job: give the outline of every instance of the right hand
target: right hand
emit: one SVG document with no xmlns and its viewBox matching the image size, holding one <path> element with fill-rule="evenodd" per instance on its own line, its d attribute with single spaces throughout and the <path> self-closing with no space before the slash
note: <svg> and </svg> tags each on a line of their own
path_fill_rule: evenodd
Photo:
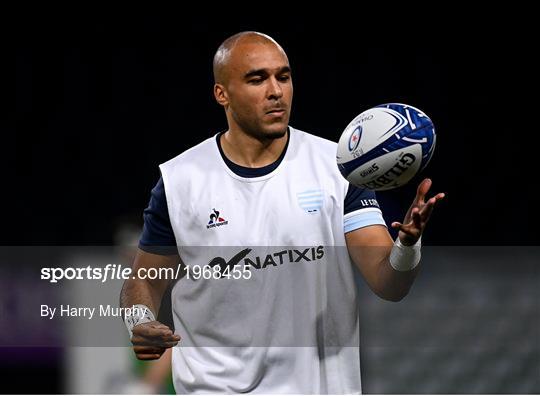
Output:
<svg viewBox="0 0 540 396">
<path fill-rule="evenodd" d="M 140 360 L 150 360 L 159 359 L 166 349 L 176 346 L 180 340 L 181 337 L 173 333 L 169 327 L 157 321 L 153 321 L 151 322 L 143 323 L 138 325 L 133 328 L 133 334 L 131 340 L 136 357 Z"/>
</svg>

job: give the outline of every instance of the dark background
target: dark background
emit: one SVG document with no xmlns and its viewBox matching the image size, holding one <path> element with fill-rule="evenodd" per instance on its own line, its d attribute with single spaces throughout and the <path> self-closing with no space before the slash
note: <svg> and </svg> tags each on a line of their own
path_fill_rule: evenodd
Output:
<svg viewBox="0 0 540 396">
<path fill-rule="evenodd" d="M 430 17 L 407 14 L 349 12 L 348 16 L 327 15 L 327 19 L 282 17 L 285 12 L 277 10 L 263 23 L 251 17 L 234 19 L 211 11 L 206 14 L 149 13 L 144 16 L 51 12 L 13 17 L 9 24 L 15 47 L 16 99 L 14 123 L 5 129 L 2 159 L 3 178 L 1 244 L 6 245 L 113 245 L 115 229 L 121 221 L 134 218 L 142 224 L 142 211 L 159 176 L 158 165 L 226 127 L 224 111 L 213 101 L 211 62 L 215 50 L 225 38 L 241 30 L 258 30 L 273 36 L 287 51 L 292 68 L 295 92 L 291 126 L 337 141 L 345 126 L 359 113 L 380 103 L 401 102 L 420 108 L 435 122 L 438 138 L 434 157 L 422 175 L 434 179 L 433 192 L 445 191 L 448 197 L 435 212 L 423 241 L 429 245 L 537 245 L 540 237 L 537 225 L 536 169 L 532 143 L 536 135 L 534 101 L 525 100 L 533 85 L 533 25 L 526 21 L 526 10 L 519 16 L 501 9 L 495 16 L 483 12 L 474 16 L 466 10 L 443 10 Z M 418 178 L 406 187 L 378 195 L 387 221 L 400 220 L 413 197 Z M 58 372 L 61 364 L 55 351 L 47 372 L 40 366 L 35 370 L 49 379 L 39 384 L 39 392 L 59 392 Z"/>
<path fill-rule="evenodd" d="M 422 175 L 434 178 L 433 191 L 447 191 L 448 199 L 435 213 L 424 242 L 435 245 L 536 245 L 540 235 L 530 216 L 536 211 L 534 188 L 535 181 L 531 142 L 538 129 L 529 124 L 534 118 L 518 89 L 525 94 L 533 78 L 527 26 L 518 24 L 510 30 L 497 21 L 476 26 L 473 20 L 448 21 L 427 18 L 422 24 L 393 30 L 362 24 L 364 20 L 323 25 L 314 21 L 293 19 L 276 23 L 216 23 L 217 19 L 186 23 L 175 16 L 144 17 L 32 18 L 17 26 L 15 133 L 8 136 L 9 149 L 4 151 L 9 186 L 1 196 L 5 201 L 1 239 L 4 244 L 111 244 L 115 221 L 124 216 L 140 215 L 158 178 L 158 165 L 227 126 L 223 112 L 212 97 L 211 56 L 223 39 L 240 30 L 255 29 L 271 34 L 287 51 L 292 66 L 295 91 L 291 126 L 337 141 L 345 126 L 359 113 L 380 103 L 403 102 L 424 110 L 435 123 L 439 139 L 434 158 Z M 388 221 L 400 219 L 412 199 L 416 182 L 407 187 L 380 195 Z"/>
</svg>

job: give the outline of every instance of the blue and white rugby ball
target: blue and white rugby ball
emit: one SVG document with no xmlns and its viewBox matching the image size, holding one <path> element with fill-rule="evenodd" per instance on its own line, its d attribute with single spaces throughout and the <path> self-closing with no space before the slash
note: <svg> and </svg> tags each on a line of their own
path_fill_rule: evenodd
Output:
<svg viewBox="0 0 540 396">
<path fill-rule="evenodd" d="M 387 190 L 404 185 L 426 166 L 433 155 L 436 139 L 434 125 L 428 116 L 417 108 L 408 105 L 396 103 L 380 105 L 363 112 L 351 121 L 342 134 L 338 143 L 336 160 L 341 173 L 352 185 L 378 191 Z"/>
</svg>

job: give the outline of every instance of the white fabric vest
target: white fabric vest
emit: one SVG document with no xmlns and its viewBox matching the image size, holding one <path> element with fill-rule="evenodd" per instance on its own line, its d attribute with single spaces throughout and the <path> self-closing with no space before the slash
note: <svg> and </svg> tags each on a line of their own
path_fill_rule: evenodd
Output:
<svg viewBox="0 0 540 396">
<path fill-rule="evenodd" d="M 359 346 L 358 311 L 353 270 L 345 245 L 344 228 L 344 200 L 349 184 L 340 174 L 335 161 L 336 143 L 290 128 L 290 141 L 283 160 L 273 172 L 262 177 L 242 178 L 227 167 L 220 153 L 214 136 L 160 166 L 164 183 L 170 219 L 183 263 L 189 267 L 189 274 L 178 281 L 171 292 L 175 332 L 183 338 L 173 352 L 173 377 L 177 393 L 357 393 L 361 393 Z M 218 265 L 204 272 L 202 268 L 210 263 L 238 263 L 238 271 L 229 273 L 241 279 L 214 278 Z"/>
</svg>

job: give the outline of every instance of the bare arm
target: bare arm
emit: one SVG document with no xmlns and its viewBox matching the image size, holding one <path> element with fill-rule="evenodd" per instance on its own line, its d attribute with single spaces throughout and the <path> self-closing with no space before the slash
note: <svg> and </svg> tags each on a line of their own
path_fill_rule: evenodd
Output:
<svg viewBox="0 0 540 396">
<path fill-rule="evenodd" d="M 372 291 L 380 297 L 386 300 L 393 301 L 400 301 L 408 292 L 413 283 L 419 268 L 418 265 L 414 270 L 403 272 L 397 271 L 393 269 L 389 262 L 389 258 L 390 252 L 393 246 L 393 242 L 386 228 L 380 225 L 374 225 L 353 231 L 346 234 L 346 240 L 349 253 L 355 264 L 360 271 Z"/>
<path fill-rule="evenodd" d="M 394 244 L 385 226 L 375 225 L 356 230 L 346 234 L 346 240 L 349 253 L 355 264 L 372 290 L 383 299 L 391 301 L 399 301 L 405 297 L 410 289 L 419 270 L 419 266 L 409 271 L 397 271 L 390 265 L 389 257 Z M 440 193 L 425 202 L 425 197 L 431 186 L 431 180 L 425 179 L 420 184 L 415 198 L 405 217 L 404 223 L 393 222 L 392 227 L 399 229 L 399 237 L 402 244 L 408 246 L 414 245 L 420 237 L 426 225 L 437 202 L 444 198 L 444 194 Z"/>
<path fill-rule="evenodd" d="M 137 279 L 127 279 L 124 283 L 121 293 L 120 300 L 121 307 L 129 307 L 135 304 L 143 304 L 147 306 L 157 315 L 163 295 L 171 279 Z M 176 254 L 167 256 L 154 254 L 138 249 L 136 255 L 133 266 L 133 274 L 137 274 L 137 272 L 141 267 L 146 269 L 153 268 L 157 269 L 162 268 L 172 268 L 179 263 L 179 258 Z"/>
<path fill-rule="evenodd" d="M 157 321 L 153 321 L 137 325 L 133 329 L 133 334 L 131 341 L 134 346 L 134 351 L 139 359 L 144 360 L 157 359 L 164 353 L 166 349 L 176 345 L 181 338 L 173 333 L 170 328 L 163 324 Z M 141 304 L 145 305 L 157 316 L 163 295 L 171 279 L 141 279 L 138 278 L 126 280 L 121 291 L 120 302 L 121 307 L 130 307 L 136 304 Z M 137 275 L 137 271 L 141 268 L 149 269 L 150 268 L 172 268 L 176 266 L 180 260 L 178 255 L 165 256 L 148 253 L 138 249 L 133 266 L 133 274 Z"/>
</svg>

